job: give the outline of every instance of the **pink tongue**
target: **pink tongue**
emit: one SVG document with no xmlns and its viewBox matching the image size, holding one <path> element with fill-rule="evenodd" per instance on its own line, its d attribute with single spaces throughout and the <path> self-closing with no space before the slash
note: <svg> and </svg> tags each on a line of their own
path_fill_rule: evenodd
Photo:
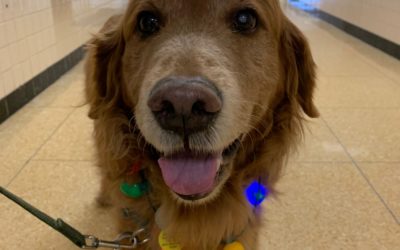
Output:
<svg viewBox="0 0 400 250">
<path fill-rule="evenodd" d="M 169 157 L 163 157 L 158 160 L 165 183 L 175 192 L 182 195 L 191 195 L 207 193 L 212 191 L 220 162 L 221 155 L 215 155 L 200 157 L 202 156 L 192 156 L 183 154 Z"/>
</svg>

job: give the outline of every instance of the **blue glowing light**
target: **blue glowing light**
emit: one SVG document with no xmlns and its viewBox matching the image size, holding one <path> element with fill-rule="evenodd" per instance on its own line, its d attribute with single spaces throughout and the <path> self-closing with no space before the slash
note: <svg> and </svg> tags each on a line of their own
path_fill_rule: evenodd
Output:
<svg viewBox="0 0 400 250">
<path fill-rule="evenodd" d="M 289 0 L 289 3 L 295 7 L 299 9 L 303 10 L 307 12 L 312 12 L 316 11 L 316 8 L 307 2 L 311 2 L 310 1 L 298 0 Z M 313 0 L 315 1 L 311 1 L 315 4 L 315 2 L 319 3 L 319 0 Z"/>
<path fill-rule="evenodd" d="M 249 202 L 255 207 L 259 206 L 265 199 L 268 196 L 269 192 L 267 188 L 257 181 L 255 181 L 249 185 L 246 190 L 246 195 Z"/>
</svg>

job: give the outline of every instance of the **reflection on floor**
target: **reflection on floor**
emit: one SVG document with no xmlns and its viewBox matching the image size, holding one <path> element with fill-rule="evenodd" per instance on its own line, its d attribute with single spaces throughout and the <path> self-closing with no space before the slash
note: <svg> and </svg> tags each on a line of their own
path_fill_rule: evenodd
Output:
<svg viewBox="0 0 400 250">
<path fill-rule="evenodd" d="M 309 38 L 316 61 L 319 66 L 319 87 L 317 93 L 317 103 L 322 114 L 320 119 L 310 122 L 304 146 L 298 156 L 293 157 L 279 186 L 282 193 L 278 199 L 269 199 L 265 204 L 265 227 L 259 243 L 262 249 L 400 249 L 400 62 L 376 50 L 328 25 L 300 12 L 289 10 L 288 14 Z M 94 166 L 91 134 L 92 125 L 87 116 L 87 107 L 83 105 L 83 65 L 79 65 L 19 112 L 0 126 L 0 183 L 30 201 L 35 205 L 55 216 L 60 216 L 83 231 L 109 238 L 115 234 L 113 224 L 107 212 L 96 207 L 93 198 L 98 190 L 98 176 Z M 5 199 L 0 196 L 0 249 L 76 249 L 72 244 Z"/>
</svg>

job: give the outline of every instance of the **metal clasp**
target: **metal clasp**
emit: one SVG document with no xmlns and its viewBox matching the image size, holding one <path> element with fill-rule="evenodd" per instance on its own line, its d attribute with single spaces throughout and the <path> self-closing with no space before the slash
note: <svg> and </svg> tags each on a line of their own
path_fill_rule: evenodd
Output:
<svg viewBox="0 0 400 250">
<path fill-rule="evenodd" d="M 107 241 L 101 240 L 94 236 L 90 235 L 85 236 L 86 242 L 85 246 L 82 248 L 87 249 L 108 248 L 116 250 L 127 249 L 136 249 L 140 245 L 147 243 L 150 239 L 146 229 L 142 228 L 134 232 L 126 232 L 119 235 L 116 240 L 112 241 Z M 129 243 L 124 243 L 126 241 Z"/>
</svg>

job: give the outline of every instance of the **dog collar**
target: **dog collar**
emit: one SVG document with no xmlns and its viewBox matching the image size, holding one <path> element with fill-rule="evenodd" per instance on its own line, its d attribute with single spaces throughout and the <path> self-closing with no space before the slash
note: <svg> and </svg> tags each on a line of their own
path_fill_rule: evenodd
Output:
<svg viewBox="0 0 400 250">
<path fill-rule="evenodd" d="M 141 176 L 141 182 L 137 183 L 132 183 L 122 182 L 120 186 L 120 191 L 128 197 L 136 199 L 141 198 L 145 194 L 149 192 L 149 186 L 147 181 L 144 175 L 141 162 L 137 162 L 131 166 L 127 174 L 129 176 L 140 174 Z M 245 194 L 248 201 L 251 205 L 255 208 L 262 204 L 268 195 L 269 191 L 263 184 L 262 186 L 260 179 L 257 181 L 255 181 L 245 188 Z M 182 249 L 179 243 L 169 241 L 165 234 L 163 230 L 161 230 L 158 240 L 160 246 L 162 250 L 180 250 Z M 226 244 L 223 250 L 245 250 L 244 246 L 238 241 L 233 239 L 225 242 L 224 244 Z M 156 213 L 156 224 L 160 224 L 157 220 L 158 213 Z M 161 228 L 162 228 L 162 225 L 157 225 Z"/>
<path fill-rule="evenodd" d="M 120 185 L 120 191 L 125 195 L 131 198 L 137 199 L 143 196 L 148 190 L 148 184 L 146 180 L 142 171 L 142 164 L 140 161 L 133 164 L 126 175 L 131 176 L 136 174 L 141 173 L 142 181 L 138 183 L 132 183 L 122 182 Z M 253 207 L 257 207 L 261 205 L 268 195 L 269 191 L 263 184 L 262 186 L 260 179 L 251 183 L 245 190 L 246 197 L 248 201 Z"/>
<path fill-rule="evenodd" d="M 254 207 L 258 206 L 264 201 L 267 196 L 269 192 L 263 185 L 256 181 L 247 186 L 246 191 L 245 191 L 248 202 Z M 120 191 L 125 195 L 131 198 L 137 199 L 138 198 L 142 197 L 148 190 L 148 183 L 146 182 L 135 183 L 131 184 L 126 182 L 122 182 L 120 186 Z"/>
</svg>

